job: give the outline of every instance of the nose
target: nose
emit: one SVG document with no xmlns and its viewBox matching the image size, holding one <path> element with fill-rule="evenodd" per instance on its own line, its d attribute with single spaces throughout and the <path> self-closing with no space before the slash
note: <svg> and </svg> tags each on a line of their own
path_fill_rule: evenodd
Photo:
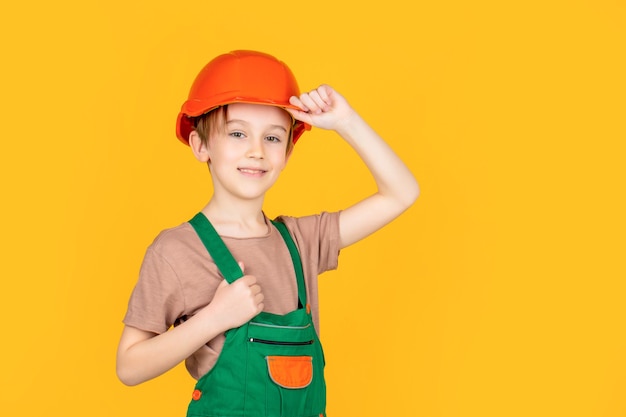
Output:
<svg viewBox="0 0 626 417">
<path fill-rule="evenodd" d="M 246 152 L 246 157 L 256 159 L 263 159 L 264 157 L 263 141 L 262 138 L 254 138 L 249 141 L 248 148 Z"/>
</svg>

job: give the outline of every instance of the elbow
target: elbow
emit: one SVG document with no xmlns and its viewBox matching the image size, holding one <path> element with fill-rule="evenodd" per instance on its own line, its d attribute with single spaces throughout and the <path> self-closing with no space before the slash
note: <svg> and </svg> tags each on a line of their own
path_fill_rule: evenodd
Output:
<svg viewBox="0 0 626 417">
<path fill-rule="evenodd" d="M 410 181 L 405 181 L 400 185 L 397 186 L 393 192 L 388 195 L 382 194 L 382 195 L 387 197 L 390 204 L 387 208 L 387 213 L 396 213 L 391 215 L 395 217 L 409 209 L 416 201 L 420 194 L 420 189 L 417 182 L 413 177 Z"/>
<path fill-rule="evenodd" d="M 143 381 L 141 381 L 131 376 L 125 375 L 118 373 L 118 379 L 125 385 L 130 387 L 138 385 Z"/>
<path fill-rule="evenodd" d="M 118 378 L 124 385 L 129 386 L 135 386 L 143 382 L 138 376 L 136 372 L 134 372 L 128 367 L 122 366 L 118 361 L 116 368 L 116 373 Z"/>
<path fill-rule="evenodd" d="M 401 203 L 404 207 L 404 211 L 410 207 L 415 203 L 418 198 L 420 194 L 420 188 L 418 183 L 414 178 L 410 183 L 405 185 L 401 198 Z"/>
<path fill-rule="evenodd" d="M 133 386 L 138 385 L 139 382 L 134 380 L 131 376 L 123 372 L 118 369 L 117 372 L 117 376 L 118 378 L 124 385 L 129 386 Z"/>
<path fill-rule="evenodd" d="M 410 199 L 410 205 L 414 204 L 415 202 L 418 198 L 420 194 L 420 188 L 418 182 L 414 178 L 413 185 L 409 193 Z"/>
</svg>

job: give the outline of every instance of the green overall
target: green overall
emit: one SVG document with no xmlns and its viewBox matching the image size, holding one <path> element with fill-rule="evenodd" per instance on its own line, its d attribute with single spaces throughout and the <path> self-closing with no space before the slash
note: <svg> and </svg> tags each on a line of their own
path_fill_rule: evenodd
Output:
<svg viewBox="0 0 626 417">
<path fill-rule="evenodd" d="M 323 351 L 313 324 L 310 309 L 307 304 L 305 283 L 299 253 L 284 223 L 273 222 L 287 245 L 293 261 L 297 279 L 299 304 L 297 309 L 284 315 L 262 312 L 240 327 L 227 331 L 225 343 L 215 366 L 197 382 L 187 413 L 187 417 L 325 417 L 326 394 Z M 241 269 L 209 221 L 202 213 L 198 213 L 190 222 L 226 280 L 230 283 L 243 276 Z"/>
</svg>

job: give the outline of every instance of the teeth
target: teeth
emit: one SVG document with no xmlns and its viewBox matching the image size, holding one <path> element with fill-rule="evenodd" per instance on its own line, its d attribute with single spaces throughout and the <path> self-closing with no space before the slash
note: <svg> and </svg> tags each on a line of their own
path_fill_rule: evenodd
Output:
<svg viewBox="0 0 626 417">
<path fill-rule="evenodd" d="M 244 169 L 238 169 L 242 172 L 246 173 L 255 174 L 265 172 L 262 170 Z"/>
</svg>

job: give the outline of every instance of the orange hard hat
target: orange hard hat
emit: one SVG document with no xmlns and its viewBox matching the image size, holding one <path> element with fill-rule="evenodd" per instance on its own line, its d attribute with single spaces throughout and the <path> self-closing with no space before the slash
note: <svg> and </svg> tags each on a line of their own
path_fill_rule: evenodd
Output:
<svg viewBox="0 0 626 417">
<path fill-rule="evenodd" d="M 200 72 L 191 87 L 188 98 L 182 106 L 177 118 L 176 135 L 184 143 L 188 145 L 189 134 L 194 130 L 192 118 L 205 114 L 219 106 L 234 103 L 248 103 L 277 106 L 282 108 L 299 109 L 289 103 L 289 97 L 294 96 L 299 96 L 300 92 L 295 77 L 285 63 L 268 54 L 254 51 L 238 50 L 218 56 L 209 62 Z M 310 125 L 296 120 L 293 129 L 293 142 L 295 143 L 304 131 L 312 129 Z"/>
</svg>

